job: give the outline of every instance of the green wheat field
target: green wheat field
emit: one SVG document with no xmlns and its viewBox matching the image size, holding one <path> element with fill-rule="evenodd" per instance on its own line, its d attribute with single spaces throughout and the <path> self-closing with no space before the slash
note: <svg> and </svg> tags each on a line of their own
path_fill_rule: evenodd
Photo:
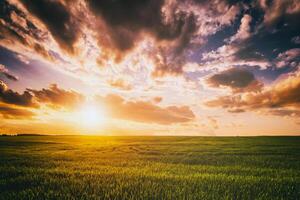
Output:
<svg viewBox="0 0 300 200">
<path fill-rule="evenodd" d="M 289 199 L 300 199 L 300 137 L 128 137 L 74 136 L 1 136 L 0 141 L 0 200 L 15 199 L 166 199 Z"/>
</svg>

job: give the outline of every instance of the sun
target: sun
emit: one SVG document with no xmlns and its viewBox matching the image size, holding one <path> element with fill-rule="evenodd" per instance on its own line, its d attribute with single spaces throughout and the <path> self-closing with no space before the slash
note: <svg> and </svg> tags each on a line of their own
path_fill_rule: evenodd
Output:
<svg viewBox="0 0 300 200">
<path fill-rule="evenodd" d="M 90 128 L 89 129 L 93 128 L 97 128 L 103 126 L 106 120 L 105 116 L 105 112 L 103 108 L 101 106 L 97 105 L 85 105 L 83 106 L 82 106 L 78 114 L 79 120 L 80 120 L 79 123 L 80 124 L 86 128 Z"/>
</svg>

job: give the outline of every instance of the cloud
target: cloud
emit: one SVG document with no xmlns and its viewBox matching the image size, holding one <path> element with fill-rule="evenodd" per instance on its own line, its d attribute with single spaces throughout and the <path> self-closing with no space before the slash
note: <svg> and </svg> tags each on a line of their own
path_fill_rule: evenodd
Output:
<svg viewBox="0 0 300 200">
<path fill-rule="evenodd" d="M 274 0 L 270 2 L 264 0 L 260 0 L 262 7 L 265 12 L 264 18 L 264 22 L 267 26 L 271 26 L 277 23 L 284 19 L 289 19 L 293 18 L 297 19 L 297 16 L 300 12 L 300 2 L 297 0 L 283 0 L 285 1 L 279 0 Z"/>
<path fill-rule="evenodd" d="M 300 110 L 294 109 L 282 108 L 284 109 L 280 108 L 278 109 L 269 110 L 266 114 L 275 115 L 275 116 L 288 117 L 300 117 Z"/>
<path fill-rule="evenodd" d="M 127 101 L 120 96 L 116 95 L 109 95 L 105 97 L 98 97 L 98 101 L 104 104 L 110 115 L 115 118 L 133 121 L 145 123 L 153 123 L 166 125 L 178 123 L 182 123 L 189 122 L 195 119 L 195 116 L 188 106 L 173 106 L 161 107 L 150 102 L 146 101 Z"/>
<path fill-rule="evenodd" d="M 48 106 L 51 109 L 59 110 L 63 109 L 72 110 L 80 107 L 85 101 L 85 97 L 81 94 L 71 90 L 65 90 L 60 88 L 55 84 L 51 84 L 48 88 L 44 88 L 40 90 L 28 89 L 22 94 L 20 94 L 9 89 L 7 87 L 3 82 L 1 82 L 0 89 L 0 103 L 4 103 L 2 107 L 0 105 L 0 113 L 5 118 L 24 118 L 34 116 L 34 113 L 22 108 L 33 108 L 37 109 L 44 105 Z M 126 100 L 122 97 L 117 95 L 112 94 L 104 97 L 98 96 L 95 98 L 99 103 L 104 104 L 109 115 L 114 118 L 146 123 L 153 123 L 167 125 L 177 123 L 183 123 L 192 121 L 196 118 L 193 112 L 188 106 L 170 106 L 162 107 L 155 104 L 161 102 L 162 98 L 160 97 L 155 97 L 153 101 L 131 100 Z M 15 105 L 18 107 L 13 107 L 10 105 Z"/>
<path fill-rule="evenodd" d="M 21 94 L 10 89 L 9 90 L 7 86 L 4 82 L 0 81 L 0 114 L 5 118 L 30 118 L 36 114 L 26 109 L 28 108 L 41 109 L 41 105 L 47 105 L 49 108 L 57 110 L 64 109 L 70 110 L 78 108 L 84 101 L 85 97 L 81 94 L 71 90 L 65 90 L 60 88 L 55 84 L 51 84 L 48 88 L 44 88 L 40 90 L 27 89 Z"/>
<path fill-rule="evenodd" d="M 237 32 L 234 36 L 232 36 L 230 40 L 231 42 L 236 41 L 242 41 L 248 39 L 251 35 L 251 29 L 250 24 L 252 20 L 252 17 L 250 15 L 246 14 L 245 14 L 241 20 L 241 24 L 238 31 Z"/>
<path fill-rule="evenodd" d="M 42 104 L 45 104 L 55 109 L 59 109 L 63 108 L 68 109 L 72 109 L 76 108 L 81 104 L 83 103 L 85 99 L 83 95 L 71 90 L 70 91 L 59 88 L 56 84 L 51 84 L 48 88 L 44 88 L 40 90 L 28 89 L 26 90 L 29 92 L 35 96 L 33 97 L 37 100 L 36 101 Z"/>
<path fill-rule="evenodd" d="M 300 36 L 296 36 L 292 38 L 291 41 L 292 42 L 295 44 L 300 44 Z"/>
<path fill-rule="evenodd" d="M 47 32 L 36 25 L 36 21 L 34 21 L 28 16 L 27 12 L 22 9 L 19 2 L 12 3 L 5 0 L 0 2 L 0 6 L 2 11 L 0 19 L 0 34 L 1 38 L 0 40 L 0 44 L 6 48 L 10 49 L 15 52 L 31 54 L 34 58 L 38 56 L 34 55 L 37 53 L 47 60 L 52 60 L 52 57 L 43 43 L 44 42 L 51 43 L 47 40 Z"/>
<path fill-rule="evenodd" d="M 296 71 L 299 67 L 299 1 L 291 0 L 262 0 L 250 1 L 222 0 L 63 0 L 2 0 L 0 4 L 0 52 L 3 62 L 14 68 L 0 67 L 0 78 L 14 80 L 18 79 L 13 73 L 23 77 L 19 82 L 11 82 L 12 89 L 1 83 L 0 103 L 16 108 L 32 110 L 37 113 L 43 113 L 42 109 L 57 113 L 50 109 L 67 110 L 76 108 L 84 99 L 83 94 L 54 85 L 40 89 L 36 87 L 50 81 L 35 77 L 43 72 L 48 79 L 54 69 L 66 79 L 61 81 L 65 86 L 69 85 L 68 81 L 77 78 L 83 81 L 74 81 L 74 88 L 89 91 L 100 90 L 105 96 L 110 88 L 126 96 L 102 97 L 102 101 L 106 100 L 110 111 L 115 118 L 150 123 L 165 124 L 182 123 L 195 120 L 194 114 L 202 112 L 201 108 L 195 106 L 191 107 L 179 105 L 194 105 L 212 95 L 226 94 L 207 103 L 210 107 L 223 107 L 231 113 L 254 111 L 284 116 L 298 116 L 298 106 L 289 99 L 283 100 L 291 95 L 288 89 L 281 93 L 272 85 L 267 85 L 279 76 L 283 79 L 277 84 L 287 78 L 284 74 Z M 6 50 L 15 55 L 23 55 L 17 61 L 6 56 Z M 28 89 L 23 92 L 15 89 L 25 88 L 28 83 L 34 89 Z M 211 87 L 222 89 L 207 88 L 202 77 L 209 77 L 206 83 Z M 284 87 L 292 89 L 292 84 Z M 265 81 L 266 87 L 259 81 Z M 177 106 L 167 106 L 176 103 Z M 135 99 L 138 95 L 142 99 Z M 296 90 L 291 92 L 298 94 Z M 209 119 L 205 119 L 209 125 Z M 157 95 L 163 96 L 153 98 Z"/>
<path fill-rule="evenodd" d="M 175 1 L 169 0 L 163 8 L 167 22 L 168 21 L 172 21 L 172 15 L 168 17 L 168 14 L 173 12 L 182 13 L 193 13 L 189 15 L 189 19 L 186 24 L 187 29 L 184 32 L 180 38 L 184 38 L 183 43 L 185 45 L 173 46 L 167 43 L 167 48 L 159 50 L 153 53 L 154 57 L 153 58 L 156 67 L 153 73 L 152 72 L 153 77 L 159 77 L 167 75 L 183 75 L 183 67 L 188 61 L 189 54 L 199 47 L 204 46 L 207 41 L 207 38 L 227 26 L 232 25 L 240 11 L 240 7 L 239 3 L 232 5 L 224 1 Z M 175 52 L 171 50 L 175 48 Z"/>
<path fill-rule="evenodd" d="M 276 59 L 276 67 L 279 68 L 285 67 L 288 66 L 297 67 L 299 65 L 300 57 L 300 48 L 293 48 L 295 49 L 291 49 L 279 54 Z"/>
<path fill-rule="evenodd" d="M 148 56 L 155 63 L 154 76 L 163 76 L 169 74 L 182 74 L 182 65 L 185 61 L 185 51 L 190 47 L 192 39 L 197 30 L 196 23 L 197 21 L 194 13 L 181 10 L 176 6 L 169 4 L 169 1 L 159 0 L 134 1 L 130 0 L 122 0 L 101 2 L 93 0 L 88 0 L 88 4 L 91 11 L 98 18 L 98 27 L 104 31 L 98 32 L 98 45 L 104 50 L 100 56 L 100 62 L 103 66 L 108 57 L 117 63 L 121 61 L 143 41 L 148 40 L 154 43 L 145 50 L 144 56 Z"/>
<path fill-rule="evenodd" d="M 154 97 L 153 100 L 154 103 L 159 103 L 164 99 L 161 97 Z"/>
<path fill-rule="evenodd" d="M 243 68 L 231 68 L 229 69 L 213 75 L 207 79 L 207 82 L 209 86 L 218 88 L 223 87 L 227 87 L 231 88 L 233 92 L 257 91 L 258 91 L 262 88 L 263 84 L 256 80 L 255 76 L 250 72 L 247 70 Z"/>
<path fill-rule="evenodd" d="M 173 54 L 169 52 L 168 53 L 168 49 L 161 49 L 158 51 L 159 53 L 152 52 L 154 56 L 151 56 L 151 58 L 154 62 L 155 68 L 152 73 L 152 77 L 156 78 L 158 77 L 162 77 L 167 75 L 171 75 L 175 76 L 180 75 L 183 73 L 183 66 L 185 62 L 185 58 L 181 56 L 177 56 L 177 57 Z"/>
<path fill-rule="evenodd" d="M 108 1 L 100 2 L 96 0 L 87 0 L 88 4 L 93 13 L 97 16 L 100 16 L 104 21 L 109 31 L 109 36 L 117 49 L 122 50 L 127 50 L 133 47 L 136 40 L 140 32 L 144 31 L 152 33 L 158 40 L 171 40 L 181 36 L 185 29 L 186 23 L 189 23 L 189 17 L 187 14 L 183 13 L 176 14 L 175 11 L 168 13 L 174 17 L 171 23 L 164 23 L 164 17 L 161 11 L 164 1 L 162 0 L 148 0 L 144 1 L 132 0 L 126 0 Z"/>
<path fill-rule="evenodd" d="M 297 28 L 299 25 L 299 20 L 298 20 L 300 12 L 300 4 L 298 1 L 290 0 L 284 1 L 278 0 L 270 1 L 262 0 L 260 1 L 254 2 L 250 5 L 244 4 L 243 13 L 245 13 L 241 19 L 239 28 L 234 35 L 225 39 L 225 44 L 215 50 L 204 54 L 203 57 L 205 62 L 201 65 L 209 66 L 223 66 L 227 63 L 233 65 L 239 65 L 258 66 L 262 69 L 276 65 L 282 67 L 286 64 L 283 62 L 277 62 L 274 55 L 276 53 L 272 50 L 276 49 L 283 52 L 297 47 L 296 43 L 294 42 L 299 34 Z M 297 66 L 295 61 L 291 65 Z"/>
<path fill-rule="evenodd" d="M 23 92 L 23 94 L 21 94 L 10 89 L 9 90 L 7 86 L 4 82 L 0 81 L 0 101 L 7 104 L 11 104 L 19 106 L 30 107 L 38 107 L 38 105 L 34 100 L 34 98 L 32 94 L 31 94 L 27 91 Z"/>
<path fill-rule="evenodd" d="M 253 34 L 255 34 L 251 32 L 251 25 L 253 17 L 247 14 L 245 14 L 241 19 L 239 28 L 235 34 L 230 37 L 225 39 L 225 44 L 219 47 L 215 50 L 208 52 L 202 54 L 202 65 L 210 66 L 220 68 L 231 66 L 259 66 L 262 70 L 272 65 L 266 57 L 261 53 L 260 53 L 255 45 L 257 43 L 253 43 Z"/>
<path fill-rule="evenodd" d="M 271 87 L 265 88 L 260 92 L 249 92 L 241 94 L 228 96 L 222 96 L 216 99 L 206 102 L 205 104 L 210 107 L 222 107 L 229 110 L 234 110 L 239 109 L 248 111 L 251 110 L 255 111 L 266 110 L 270 113 L 275 112 L 274 110 L 279 110 L 277 109 L 284 110 L 291 109 L 295 112 L 300 110 L 300 75 L 297 71 L 297 73 L 291 75 L 287 78 L 280 81 Z"/>
<path fill-rule="evenodd" d="M 229 109 L 228 112 L 233 113 L 242 113 L 246 111 L 243 109 L 235 108 L 233 109 Z"/>
<path fill-rule="evenodd" d="M 9 119 L 29 119 L 36 115 L 32 112 L 28 110 L 24 109 L 10 107 L 6 105 L 0 105 L 0 115 L 2 118 Z"/>
<path fill-rule="evenodd" d="M 128 62 L 128 58 L 133 51 L 140 51 L 140 45 L 144 46 L 142 52 L 143 56 L 140 58 L 134 57 L 135 63 L 142 64 L 145 57 L 155 66 L 151 67 L 153 77 L 159 77 L 167 75 L 183 75 L 182 67 L 188 61 L 190 52 L 199 46 L 205 44 L 207 37 L 232 24 L 242 8 L 240 3 L 232 4 L 225 1 L 203 1 L 185 0 L 181 1 L 165 0 L 150 0 L 142 1 L 132 0 L 103 1 L 90 0 L 84 1 L 40 0 L 5 1 L 2 5 L 5 15 L 1 20 L 0 33 L 4 39 L 0 40 L 0 44 L 17 53 L 21 53 L 31 58 L 46 60 L 59 65 L 65 70 L 74 74 L 78 74 L 84 71 L 95 73 L 97 66 L 106 67 L 124 65 L 123 61 Z M 74 66 L 79 69 L 73 70 Z"/>
<path fill-rule="evenodd" d="M 132 88 L 132 86 L 128 83 L 122 79 L 119 79 L 115 80 L 111 80 L 108 82 L 110 86 L 123 90 L 131 90 Z"/>
<path fill-rule="evenodd" d="M 4 75 L 7 79 L 15 81 L 17 81 L 20 79 L 16 76 L 15 76 L 9 72 L 9 71 L 4 65 L 0 64 L 0 76 L 1 74 Z"/>
<path fill-rule="evenodd" d="M 182 67 L 187 62 L 189 52 L 194 48 L 205 43 L 206 38 L 226 26 L 230 25 L 234 20 L 240 10 L 239 6 L 234 5 L 230 5 L 225 2 L 197 1 L 183 0 L 185 1 L 161 0 L 131 1 L 125 0 L 109 1 L 101 2 L 94 0 L 88 0 L 88 7 L 97 18 L 95 22 L 102 31 L 98 33 L 98 44 L 103 50 L 100 55 L 99 63 L 104 66 L 108 57 L 118 63 L 139 45 L 143 41 L 150 41 L 145 49 L 144 55 L 148 56 L 155 66 L 153 70 L 152 77 L 159 77 L 167 75 L 181 75 L 183 72 Z"/>
<path fill-rule="evenodd" d="M 279 59 L 285 59 L 289 61 L 300 57 L 300 48 L 293 48 L 295 49 L 291 49 L 283 53 L 280 53 L 278 56 Z"/>
<path fill-rule="evenodd" d="M 59 1 L 39 0 L 21 0 L 25 7 L 40 20 L 42 21 L 51 33 L 60 46 L 62 48 L 66 50 L 71 53 L 74 53 L 73 45 L 76 41 L 80 32 L 79 26 L 78 25 L 67 8 Z"/>
</svg>

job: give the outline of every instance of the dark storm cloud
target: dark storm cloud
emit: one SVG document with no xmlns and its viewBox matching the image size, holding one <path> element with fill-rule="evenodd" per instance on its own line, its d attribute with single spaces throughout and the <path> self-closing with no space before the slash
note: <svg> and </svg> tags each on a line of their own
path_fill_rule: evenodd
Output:
<svg viewBox="0 0 300 200">
<path fill-rule="evenodd" d="M 264 18 L 264 22 L 266 26 L 275 26 L 282 25 L 282 23 L 289 22 L 293 23 L 297 21 L 298 21 L 300 12 L 300 2 L 297 0 L 283 0 L 285 1 L 279 0 L 268 1 L 264 0 L 259 0 L 261 8 L 263 9 L 265 13 Z"/>
<path fill-rule="evenodd" d="M 100 46 L 104 46 L 112 51 L 115 56 L 116 61 L 121 60 L 124 55 L 135 46 L 140 39 L 145 36 L 144 34 L 152 35 L 158 41 L 164 41 L 173 42 L 172 44 L 164 45 L 157 44 L 158 48 L 150 56 L 155 62 L 156 68 L 153 74 L 158 76 L 166 74 L 178 74 L 182 73 L 182 65 L 186 62 L 185 59 L 184 51 L 190 44 L 191 38 L 197 29 L 196 24 L 196 18 L 193 13 L 176 10 L 176 7 L 168 7 L 168 16 L 171 20 L 167 22 L 165 18 L 167 16 L 162 11 L 162 9 L 165 4 L 165 0 L 147 0 L 143 1 L 137 0 L 127 0 L 105 1 L 88 0 L 88 4 L 93 13 L 104 21 L 108 34 L 104 36 L 99 33 L 99 42 Z M 163 58 L 157 62 L 155 55 L 160 54 Z"/>
<path fill-rule="evenodd" d="M 8 37 L 11 37 L 16 40 L 25 45 L 29 45 L 26 39 L 23 35 L 23 33 L 28 33 L 28 31 L 18 24 L 14 22 L 11 18 L 13 14 L 19 15 L 22 19 L 26 20 L 26 15 L 15 6 L 10 4 L 5 0 L 0 2 L 0 7 L 1 11 L 0 13 L 0 17 L 3 21 L 0 25 L 0 39 L 4 39 Z"/>
<path fill-rule="evenodd" d="M 0 8 L 1 10 L 0 14 L 0 18 L 8 24 L 10 25 L 11 29 L 13 29 L 26 34 L 32 35 L 36 38 L 39 38 L 38 32 L 38 28 L 30 21 L 27 18 L 26 14 L 14 5 L 9 3 L 9 2 L 5 0 L 0 2 Z M 17 22 L 21 22 L 22 20 L 22 24 Z"/>
<path fill-rule="evenodd" d="M 6 84 L 4 82 L 0 81 L 0 101 L 7 104 L 11 104 L 20 106 L 29 107 L 38 107 L 38 106 L 34 101 L 34 96 L 27 91 L 26 91 L 21 94 L 12 90 L 7 88 Z"/>
<path fill-rule="evenodd" d="M 189 33 L 186 29 L 190 29 L 194 26 L 192 18 L 187 14 L 182 12 L 178 14 L 172 13 L 174 22 L 171 24 L 164 23 L 161 9 L 164 4 L 164 0 L 146 0 L 142 1 L 138 0 L 124 0 L 106 1 L 88 0 L 89 7 L 95 14 L 102 17 L 111 30 L 110 31 L 110 36 L 119 50 L 126 50 L 132 48 L 139 32 L 143 30 L 151 32 L 159 39 L 171 40 L 180 36 L 183 32 L 187 32 L 185 36 L 182 37 L 183 41 L 188 40 L 185 38 Z M 188 27 L 184 26 L 188 23 Z"/>
<path fill-rule="evenodd" d="M 34 96 L 38 102 L 42 104 L 46 104 L 52 108 L 56 109 L 64 108 L 68 109 L 72 109 L 78 107 L 84 101 L 84 97 L 83 95 L 71 90 L 72 91 L 65 90 L 60 88 L 55 84 L 51 84 L 48 88 L 44 88 L 40 90 L 28 89 L 26 90 L 29 92 L 34 95 Z"/>
<path fill-rule="evenodd" d="M 21 10 L 16 6 L 6 1 L 2 1 L 0 4 L 1 13 L 0 14 L 0 19 L 2 20 L 0 24 L 0 39 L 1 45 L 7 47 L 7 43 L 14 46 L 10 47 L 13 51 L 17 51 L 13 49 L 16 48 L 20 45 L 25 47 L 31 49 L 35 52 L 41 55 L 45 58 L 51 60 L 52 58 L 51 56 L 45 48 L 40 42 L 43 42 L 45 38 L 44 37 L 45 33 L 42 32 L 33 22 L 29 20 L 25 12 Z"/>
<path fill-rule="evenodd" d="M 146 28 L 151 28 L 156 25 L 160 23 L 160 9 L 163 4 L 163 0 L 156 0 L 152 1 L 148 0 L 144 1 L 134 0 L 101 1 L 93 0 L 87 0 L 91 10 L 97 15 L 102 17 L 108 26 L 112 29 L 110 32 L 110 36 L 114 42 L 117 47 L 121 50 L 125 50 L 131 48 L 133 45 L 135 38 L 140 30 Z"/>
<path fill-rule="evenodd" d="M 73 45 L 78 37 L 79 29 L 78 25 L 68 10 L 61 2 L 54 0 L 21 0 L 21 1 L 29 11 L 41 20 L 47 27 L 55 39 L 61 47 L 71 53 L 74 53 Z"/>
<path fill-rule="evenodd" d="M 182 66 L 187 62 L 185 51 L 190 46 L 190 42 L 192 37 L 194 33 L 197 29 L 196 24 L 196 18 L 192 15 L 188 15 L 190 16 L 185 19 L 185 22 L 181 33 L 176 40 L 175 44 L 172 47 L 171 45 L 166 47 L 167 48 L 162 48 L 158 51 L 161 56 L 160 59 L 156 58 L 153 56 L 152 57 L 155 62 L 156 67 L 152 75 L 155 76 L 162 76 L 166 74 L 171 74 L 175 75 L 182 74 L 183 72 Z M 158 54 L 154 52 L 153 55 Z"/>
<path fill-rule="evenodd" d="M 250 91 L 257 90 L 261 89 L 262 85 L 262 84 L 258 82 L 253 74 L 249 71 L 245 69 L 241 68 L 232 68 L 221 72 L 217 74 L 212 75 L 207 81 L 208 84 L 212 87 L 229 87 L 234 91 L 238 92 L 243 91 Z"/>
</svg>

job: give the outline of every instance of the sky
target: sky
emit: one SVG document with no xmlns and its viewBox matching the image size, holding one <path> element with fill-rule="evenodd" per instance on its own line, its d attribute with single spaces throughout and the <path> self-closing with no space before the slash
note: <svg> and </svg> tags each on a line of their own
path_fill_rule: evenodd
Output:
<svg viewBox="0 0 300 200">
<path fill-rule="evenodd" d="M 60 134 L 138 135 L 242 136 L 267 135 L 300 135 L 300 0 L 294 0 L 111 0 L 1 0 L 0 5 L 0 133 L 14 134 L 21 133 Z"/>
</svg>

